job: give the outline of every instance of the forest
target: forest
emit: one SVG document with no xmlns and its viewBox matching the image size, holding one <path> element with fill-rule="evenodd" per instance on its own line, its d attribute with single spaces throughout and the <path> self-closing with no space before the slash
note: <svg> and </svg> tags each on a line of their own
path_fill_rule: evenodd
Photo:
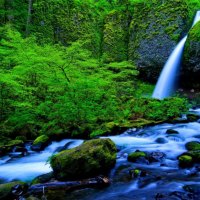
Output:
<svg viewBox="0 0 200 200">
<path fill-rule="evenodd" d="M 60 141 L 64 139 L 78 140 L 76 139 L 86 140 L 84 149 L 86 155 L 92 139 L 96 139 L 95 147 L 99 145 L 107 149 L 107 145 L 113 146 L 108 142 L 104 144 L 97 138 L 110 136 L 115 138 L 126 130 L 147 128 L 152 126 L 156 127 L 164 123 L 185 123 L 196 122 L 200 116 L 187 111 L 196 108 L 200 105 L 200 84 L 199 80 L 200 70 L 200 21 L 191 28 L 196 13 L 200 8 L 200 0 L 194 0 L 0 0 L 0 157 L 0 173 L 4 173 L 1 169 L 1 158 L 13 151 L 13 147 L 23 153 L 27 152 L 26 143 L 32 141 L 32 150 L 41 151 L 54 141 Z M 175 92 L 169 97 L 161 99 L 152 98 L 153 90 L 164 65 L 173 50 L 181 39 L 188 34 L 183 54 L 181 71 L 177 73 L 178 81 Z M 77 170 L 74 175 L 59 174 L 61 169 L 67 167 L 61 162 L 75 162 L 59 157 L 64 152 L 60 151 L 57 157 L 50 155 L 48 159 L 58 180 L 65 180 L 90 178 L 103 173 L 98 167 L 97 174 L 87 166 L 89 173 L 77 175 Z M 195 147 L 198 152 L 197 159 L 193 152 L 185 153 L 179 160 L 181 167 L 190 167 L 188 159 L 194 164 L 199 160 L 199 140 Z M 151 163 L 149 155 L 141 151 L 138 155 L 129 156 L 128 161 L 135 162 L 137 156 L 144 157 Z M 9 182 L 0 176 L 0 199 L 13 199 L 2 193 L 3 183 Z M 69 163 L 71 171 L 82 164 L 76 158 L 75 165 Z M 105 163 L 112 168 L 115 161 L 105 160 L 99 163 Z M 179 121 L 182 114 L 187 115 L 187 120 Z M 142 170 L 134 169 L 133 174 L 142 173 Z M 194 149 L 193 144 L 186 149 L 190 151 Z M 69 153 L 79 157 L 73 149 Z M 109 153 L 105 149 L 102 153 L 106 157 Z M 101 166 L 107 175 L 108 169 Z M 53 199 L 66 200 L 57 196 Z M 79 199 L 72 196 L 66 199 Z M 116 148 L 111 148 L 116 154 Z M 47 198 L 51 200 L 51 194 Z M 86 194 L 86 200 L 90 199 Z M 139 195 L 136 199 L 142 199 Z M 18 181 L 22 179 L 14 178 Z"/>
</svg>

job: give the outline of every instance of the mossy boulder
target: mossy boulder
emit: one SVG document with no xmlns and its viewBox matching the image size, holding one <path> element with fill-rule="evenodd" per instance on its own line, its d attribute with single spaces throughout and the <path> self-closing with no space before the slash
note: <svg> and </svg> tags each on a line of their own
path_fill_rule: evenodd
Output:
<svg viewBox="0 0 200 200">
<path fill-rule="evenodd" d="M 191 87 L 194 88 L 199 88 L 200 86 L 199 78 L 200 76 L 200 22 L 198 22 L 189 32 L 187 40 L 185 46 L 184 55 L 183 66 L 182 79 L 181 83 L 185 86 Z"/>
<path fill-rule="evenodd" d="M 146 80 L 152 81 L 156 82 L 161 71 L 166 61 L 180 39 L 183 32 L 187 29 L 185 21 L 187 20 L 188 14 L 188 8 L 187 4 L 185 0 L 169 0 L 165 1 L 159 0 L 152 1 L 143 1 L 135 5 L 131 23 L 130 26 L 129 56 L 129 59 L 133 60 L 136 64 L 141 73 L 139 74 Z"/>
<path fill-rule="evenodd" d="M 185 145 L 187 150 L 192 151 L 200 150 L 200 143 L 196 141 L 191 141 L 193 142 L 189 142 Z"/>
<path fill-rule="evenodd" d="M 11 191 L 13 187 L 19 184 L 23 186 L 21 187 L 24 188 L 26 187 L 26 184 L 22 182 L 16 181 L 7 183 L 3 184 L 0 184 L 0 199 L 3 200 L 9 200 L 13 199 L 12 196 Z"/>
<path fill-rule="evenodd" d="M 148 155 L 144 152 L 140 151 L 135 151 L 137 152 L 134 152 L 128 155 L 128 161 L 132 162 L 136 162 L 138 159 L 142 158 L 146 158 L 147 156 Z"/>
<path fill-rule="evenodd" d="M 193 158 L 191 156 L 187 155 L 182 155 L 178 158 L 179 162 L 179 166 L 184 168 L 189 167 L 191 167 L 193 164 Z"/>
<path fill-rule="evenodd" d="M 57 154 L 52 157 L 50 163 L 55 175 L 57 179 L 62 180 L 75 180 L 79 179 L 92 177 L 101 174 L 105 174 L 115 165 L 116 159 L 116 154 L 117 150 L 115 144 L 109 139 L 94 139 L 90 140 L 75 148 L 63 151 Z"/>
<path fill-rule="evenodd" d="M 44 150 L 44 148 L 48 146 L 50 142 L 50 141 L 49 137 L 45 135 L 40 135 L 42 136 L 37 137 L 34 141 L 31 147 L 31 149 L 35 151 L 39 151 Z"/>
</svg>

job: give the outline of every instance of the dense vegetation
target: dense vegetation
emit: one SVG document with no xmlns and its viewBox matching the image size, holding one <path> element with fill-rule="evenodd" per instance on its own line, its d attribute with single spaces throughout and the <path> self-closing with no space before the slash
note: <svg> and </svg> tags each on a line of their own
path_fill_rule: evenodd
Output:
<svg viewBox="0 0 200 200">
<path fill-rule="evenodd" d="M 153 89 L 152 85 L 142 82 L 138 78 L 139 72 L 133 59 L 129 59 L 129 26 L 133 26 L 134 18 L 138 8 L 144 8 L 148 9 L 157 5 L 162 6 L 166 1 L 150 0 L 101 0 L 97 1 L 93 0 L 82 1 L 78 0 L 66 0 L 8 1 L 0 1 L 0 21 L 1 25 L 0 34 L 0 109 L 0 131 L 2 135 L 13 138 L 22 135 L 32 139 L 41 134 L 55 135 L 60 133 L 64 137 L 83 137 L 94 136 L 115 130 L 115 127 L 129 127 L 142 125 L 179 116 L 179 114 L 187 109 L 185 98 L 172 98 L 161 101 L 148 98 L 151 94 Z M 183 8 L 189 10 L 187 18 L 190 23 L 194 13 L 200 6 L 199 1 L 184 0 Z M 176 0 L 175 4 L 181 1 Z"/>
</svg>

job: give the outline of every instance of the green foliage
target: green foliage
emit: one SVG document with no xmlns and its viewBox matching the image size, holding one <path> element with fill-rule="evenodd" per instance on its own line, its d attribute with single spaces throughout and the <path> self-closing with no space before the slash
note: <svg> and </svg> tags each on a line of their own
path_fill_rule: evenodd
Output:
<svg viewBox="0 0 200 200">
<path fill-rule="evenodd" d="M 132 118 L 139 117 L 143 117 L 148 119 L 159 120 L 165 120 L 179 116 L 182 113 L 187 111 L 187 103 L 186 99 L 184 99 L 175 97 L 173 98 L 168 98 L 161 101 L 162 100 L 152 99 L 144 99 L 146 98 L 135 99 L 131 102 L 133 106 L 133 109 L 131 113 L 135 113 L 134 114 L 132 117 Z"/>
<path fill-rule="evenodd" d="M 133 62 L 128 61 L 129 37 L 129 23 L 139 8 L 149 9 L 152 4 L 156 4 L 158 0 L 126 0 L 122 1 L 92 0 L 83 1 L 79 0 L 67 1 L 60 0 L 32 1 L 32 12 L 28 13 L 28 3 L 17 0 L 5 7 L 1 2 L 0 7 L 1 24 L 8 24 L 0 28 L 0 74 L 0 129 L 1 133 L 15 138 L 18 134 L 22 136 L 24 132 L 30 132 L 31 138 L 44 133 L 50 135 L 63 133 L 65 137 L 87 137 L 91 134 L 95 136 L 104 133 L 105 124 L 132 124 L 128 121 L 140 118 L 155 120 L 161 120 L 176 116 L 185 110 L 186 100 L 177 98 L 160 101 L 141 97 L 148 97 L 154 89 L 152 85 L 140 82 L 137 78 L 138 72 Z M 32 16 L 28 21 L 28 15 Z M 20 3 L 24 4 L 21 8 Z"/>
</svg>

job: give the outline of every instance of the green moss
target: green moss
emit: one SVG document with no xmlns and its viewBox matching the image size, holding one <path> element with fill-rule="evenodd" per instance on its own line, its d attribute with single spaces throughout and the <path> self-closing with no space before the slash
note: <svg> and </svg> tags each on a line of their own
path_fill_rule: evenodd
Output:
<svg viewBox="0 0 200 200">
<path fill-rule="evenodd" d="M 179 157 L 179 163 L 180 167 L 184 167 L 183 168 L 187 167 L 191 167 L 193 163 L 193 158 L 191 156 L 187 155 L 183 155 Z"/>
<path fill-rule="evenodd" d="M 21 140 L 11 140 L 8 144 L 7 146 L 19 146 L 25 143 Z"/>
<path fill-rule="evenodd" d="M 142 157 L 146 157 L 147 156 L 145 152 L 139 152 L 141 151 L 137 152 L 134 152 L 128 155 L 128 161 L 133 162 L 134 162 L 138 159 Z"/>
<path fill-rule="evenodd" d="M 86 178 L 98 175 L 103 173 L 104 174 L 108 172 L 114 165 L 116 160 L 116 147 L 114 143 L 109 139 L 96 139 L 94 140 L 90 140 L 84 143 L 78 147 L 68 150 L 63 151 L 52 157 L 50 162 L 54 172 L 58 179 L 62 179 L 69 180 L 77 179 Z"/>
<path fill-rule="evenodd" d="M 47 143 L 49 141 L 49 137 L 45 135 L 42 135 L 38 137 L 34 140 L 33 145 L 36 145 L 42 143 Z"/>
<path fill-rule="evenodd" d="M 193 142 L 189 142 L 185 145 L 187 150 L 192 151 L 200 150 L 200 143 L 195 141 L 191 141 Z"/>
</svg>

